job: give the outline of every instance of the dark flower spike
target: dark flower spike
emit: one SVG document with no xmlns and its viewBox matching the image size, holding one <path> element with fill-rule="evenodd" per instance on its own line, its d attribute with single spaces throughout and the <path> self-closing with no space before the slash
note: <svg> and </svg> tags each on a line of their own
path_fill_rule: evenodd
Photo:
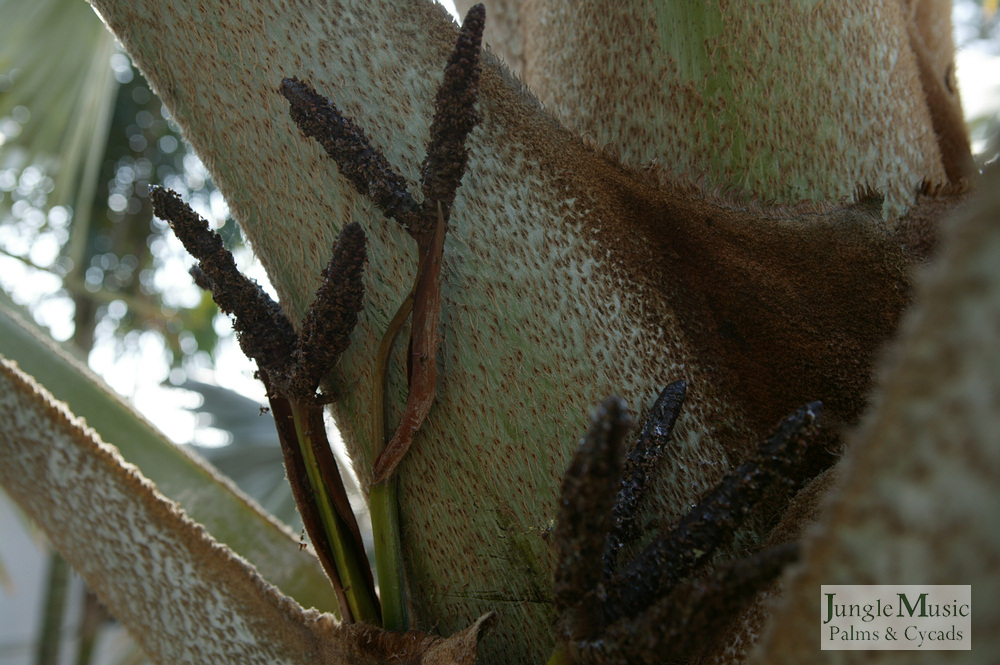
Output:
<svg viewBox="0 0 1000 665">
<path fill-rule="evenodd" d="M 563 634 L 570 640 L 578 640 L 591 636 L 600 630 L 603 619 L 599 603 L 583 601 L 589 591 L 599 587 L 604 575 L 603 558 L 618 481 L 622 472 L 625 436 L 633 425 L 625 404 L 620 398 L 612 397 L 604 401 L 593 416 L 590 429 L 580 445 L 564 477 L 557 521 L 553 537 L 558 556 L 554 587 L 555 607 L 561 618 Z"/>
<path fill-rule="evenodd" d="M 668 384 L 655 401 L 636 443 L 627 455 L 613 514 L 613 524 L 608 540 L 608 548 L 605 554 L 605 569 L 608 576 L 612 573 L 621 547 L 636 537 L 635 521 L 639 504 L 643 496 L 648 479 L 659 466 L 667 450 L 667 446 L 686 395 L 687 385 L 682 379 Z"/>
<path fill-rule="evenodd" d="M 295 78 L 283 78 L 278 91 L 289 101 L 291 118 L 305 135 L 317 139 L 359 193 L 368 196 L 383 213 L 404 225 L 417 244 L 418 264 L 413 288 L 393 318 L 376 358 L 375 374 L 384 385 L 394 338 L 408 315 L 412 319 L 407 380 L 409 388 L 406 404 L 397 429 L 378 455 L 373 466 L 370 497 L 379 571 L 383 587 L 383 622 L 388 629 L 405 630 L 408 625 L 404 578 L 401 562 L 395 470 L 411 446 L 435 399 L 441 292 L 441 269 L 447 219 L 467 164 L 466 137 L 480 118 L 474 109 L 480 72 L 479 55 L 485 16 L 483 5 L 477 5 L 468 12 L 436 98 L 427 155 L 421 169 L 423 202 L 417 206 L 404 181 L 390 166 L 383 154 L 371 144 L 363 131 L 313 88 Z M 320 380 L 316 368 L 334 361 L 356 318 L 348 278 L 341 287 L 343 301 L 335 305 L 320 307 L 304 321 L 302 350 L 296 354 L 294 370 L 289 373 L 286 387 L 292 396 L 310 392 Z M 303 429 L 308 440 L 311 419 L 292 408 L 296 433 Z M 350 326 L 339 323 L 321 331 L 323 317 L 331 314 L 339 321 L 351 321 Z M 323 467 L 322 446 L 305 446 L 305 450 Z M 386 429 L 384 413 L 373 413 L 377 433 Z M 330 524 L 329 510 L 321 506 L 320 515 Z M 319 349 L 328 345 L 331 351 L 319 359 Z M 317 295 L 317 304 L 325 300 L 322 289 Z M 376 402 L 386 403 L 384 392 Z M 329 503 L 337 503 L 335 496 L 329 496 Z M 361 258 L 355 260 L 360 272 Z"/>
<path fill-rule="evenodd" d="M 375 462 L 372 485 L 387 482 L 407 452 L 429 411 L 435 396 L 438 326 L 440 315 L 441 270 L 445 231 L 453 202 L 467 165 L 468 155 L 465 145 L 468 134 L 479 120 L 475 105 L 478 93 L 481 43 L 486 10 L 479 4 L 469 10 L 445 69 L 443 81 L 437 93 L 426 158 L 421 166 L 423 202 L 416 206 L 402 178 L 392 170 L 384 156 L 369 141 L 362 130 L 309 85 L 294 78 L 283 78 L 279 91 L 289 101 L 291 117 L 303 133 L 318 140 L 359 193 L 367 195 L 385 213 L 404 225 L 417 243 L 418 267 L 412 298 L 402 307 L 409 308 L 412 301 L 412 330 L 407 403 L 398 428 Z M 375 372 L 383 374 L 386 368 L 380 366 Z"/>
<path fill-rule="evenodd" d="M 467 152 L 464 143 L 468 134 L 479 118 L 473 107 L 478 91 L 480 46 L 485 15 L 484 7 L 480 4 L 470 9 L 463 24 L 435 103 L 436 111 L 431 130 L 431 138 L 423 168 L 423 188 L 425 199 L 421 207 L 419 227 L 410 231 L 417 243 L 419 261 L 413 293 L 409 380 L 409 394 L 397 431 L 376 459 L 373 470 L 373 484 L 383 483 L 389 479 L 411 446 L 435 399 L 438 329 L 441 305 L 441 271 L 444 240 L 450 209 L 466 166 Z"/>
<path fill-rule="evenodd" d="M 485 22 L 485 7 L 479 3 L 469 10 L 462 24 L 459 36 L 445 69 L 442 83 L 434 101 L 435 113 L 431 126 L 427 154 L 421 168 L 422 188 L 424 199 L 421 230 L 426 233 L 432 230 L 439 203 L 447 220 L 468 161 L 468 154 L 465 143 L 468 135 L 481 118 L 475 108 L 481 71 L 480 60 L 481 43 Z"/>
<path fill-rule="evenodd" d="M 366 255 L 366 237 L 359 224 L 355 222 L 345 226 L 334 244 L 332 255 L 314 299 L 302 322 L 299 341 L 289 382 L 288 394 L 303 398 L 314 395 L 323 375 L 330 371 L 350 343 L 350 335 L 357 323 L 364 293 L 362 278 Z"/>
<path fill-rule="evenodd" d="M 634 619 L 623 619 L 608 627 L 598 640 L 576 645 L 578 661 L 582 663 L 621 664 L 645 663 L 651 665 L 688 662 L 709 645 L 704 636 L 717 634 L 757 593 L 781 574 L 785 567 L 798 559 L 799 547 L 797 543 L 788 543 L 761 552 L 752 556 L 724 563 L 703 579 L 691 579 L 681 584 Z"/>
<path fill-rule="evenodd" d="M 382 212 L 412 230 L 415 223 L 418 207 L 407 187 L 405 180 L 392 169 L 383 154 L 373 146 L 361 128 L 343 114 L 332 102 L 321 95 L 310 85 L 295 78 L 285 78 L 281 82 L 279 92 L 290 102 L 290 116 L 305 135 L 316 139 L 336 163 L 342 175 L 349 180 L 358 192 L 368 196 Z"/>
<path fill-rule="evenodd" d="M 815 402 L 800 408 L 782 422 L 766 443 L 734 472 L 728 475 L 668 532 L 665 537 L 651 544 L 638 555 L 607 585 L 604 611 L 608 621 L 634 615 L 673 589 L 676 585 L 709 559 L 716 549 L 730 542 L 737 528 L 776 484 L 802 480 L 801 468 L 821 410 L 821 403 Z"/>
<path fill-rule="evenodd" d="M 279 433 L 286 470 L 296 503 L 322 564 L 334 587 L 344 621 L 362 620 L 377 625 L 380 615 L 378 601 L 360 533 L 326 436 L 321 401 L 314 395 L 320 380 L 347 347 L 363 295 L 361 276 L 365 260 L 365 236 L 357 224 L 347 225 L 340 234 L 316 297 L 305 317 L 301 336 L 297 335 L 279 307 L 258 285 L 241 274 L 218 236 L 172 191 L 153 187 L 149 192 L 156 214 L 169 222 L 187 250 L 200 262 L 191 272 L 197 284 L 210 290 L 221 310 L 234 315 L 234 326 L 244 353 L 257 362 Z"/>
<path fill-rule="evenodd" d="M 156 215 L 168 222 L 189 253 L 199 261 L 200 277 L 196 276 L 196 281 L 210 285 L 213 298 L 222 311 L 235 316 L 234 326 L 241 348 L 247 356 L 253 358 L 263 370 L 269 370 L 286 365 L 297 344 L 297 334 L 277 303 L 256 283 L 240 273 L 230 252 L 226 250 L 220 237 L 210 229 L 207 221 L 198 215 L 173 191 L 159 187 L 150 187 L 150 198 Z"/>
<path fill-rule="evenodd" d="M 758 511 L 781 484 L 793 485 L 814 475 L 805 457 L 816 432 L 821 405 L 818 401 L 801 408 L 784 420 L 751 458 L 723 480 L 661 538 L 642 551 L 613 578 L 598 553 L 610 534 L 609 497 L 617 486 L 612 441 L 620 442 L 625 432 L 611 435 L 625 406 L 615 399 L 605 402 L 565 477 L 555 536 L 558 558 L 554 587 L 558 642 L 548 662 L 552 665 L 575 662 L 593 663 L 678 662 L 688 661 L 766 584 L 797 556 L 797 545 L 785 545 L 717 567 L 712 573 L 693 580 L 692 575 L 709 560 L 715 550 L 731 541 L 738 526 L 751 512 Z M 682 381 L 669 385 L 657 400 L 627 466 L 633 468 L 656 464 L 677 417 L 686 388 Z"/>
<path fill-rule="evenodd" d="M 189 269 L 189 273 L 197 286 L 205 291 L 212 292 L 212 283 L 198 265 L 196 264 Z"/>
</svg>

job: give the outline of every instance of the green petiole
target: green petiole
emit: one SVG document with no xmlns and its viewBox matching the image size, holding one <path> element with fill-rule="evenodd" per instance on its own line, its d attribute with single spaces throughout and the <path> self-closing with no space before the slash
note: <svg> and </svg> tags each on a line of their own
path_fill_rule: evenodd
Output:
<svg viewBox="0 0 1000 665">
<path fill-rule="evenodd" d="M 394 473 L 386 481 L 370 486 L 369 503 L 373 532 L 376 566 L 378 576 L 384 629 L 395 631 L 405 631 L 410 629 L 406 599 L 406 587 L 401 546 L 397 492 L 398 480 Z M 375 399 L 372 411 L 374 440 L 382 445 L 386 443 L 387 419 L 385 397 L 389 357 L 398 334 L 413 308 L 414 292 L 411 291 L 395 313 L 380 343 L 375 366 L 376 385 L 374 391 Z"/>
<path fill-rule="evenodd" d="M 350 545 L 356 540 L 336 508 L 334 499 L 330 494 L 314 446 L 328 445 L 322 421 L 321 406 L 292 401 L 291 407 L 296 435 L 307 477 L 332 556 L 343 591 L 354 620 L 376 625 L 381 625 L 381 615 L 378 602 L 368 581 L 368 562 L 363 552 Z"/>
</svg>

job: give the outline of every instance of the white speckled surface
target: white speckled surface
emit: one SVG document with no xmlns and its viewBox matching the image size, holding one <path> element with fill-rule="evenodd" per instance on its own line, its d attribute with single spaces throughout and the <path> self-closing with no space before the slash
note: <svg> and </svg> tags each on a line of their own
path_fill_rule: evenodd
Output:
<svg viewBox="0 0 1000 665">
<path fill-rule="evenodd" d="M 314 662 L 311 654 L 320 642 L 311 624 L 333 625 L 332 617 L 304 611 L 265 582 L 250 566 L 219 544 L 162 496 L 132 467 L 124 463 L 114 448 L 97 440 L 91 431 L 46 396 L 32 381 L 4 359 L 0 372 L 0 419 L 5 423 L 0 438 L 0 484 L 16 499 L 102 599 L 113 614 L 128 625 L 148 653 L 158 655 L 161 663 L 190 663 L 233 662 L 269 664 Z M 288 646 L 293 633 L 299 646 Z"/>
</svg>

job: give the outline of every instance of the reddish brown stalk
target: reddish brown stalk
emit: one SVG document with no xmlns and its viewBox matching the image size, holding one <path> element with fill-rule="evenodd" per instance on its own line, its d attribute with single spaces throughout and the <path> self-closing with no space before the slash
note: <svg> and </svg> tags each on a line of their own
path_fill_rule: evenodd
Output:
<svg viewBox="0 0 1000 665">
<path fill-rule="evenodd" d="M 331 547 L 324 534 L 321 518 L 312 493 L 302 456 L 298 449 L 291 403 L 285 397 L 278 395 L 270 395 L 269 403 L 279 436 L 286 473 L 297 508 L 303 521 L 303 525 L 313 545 L 318 558 L 334 589 L 343 621 L 350 623 L 355 622 L 335 564 Z"/>
<path fill-rule="evenodd" d="M 301 335 L 297 335 L 279 306 L 255 283 L 240 273 L 220 237 L 172 191 L 151 187 L 150 196 L 157 214 L 171 225 L 188 250 L 200 261 L 191 273 L 199 285 L 210 290 L 221 310 L 235 315 L 234 324 L 243 352 L 258 362 L 258 375 L 265 385 L 275 419 L 289 482 L 298 508 L 321 563 L 333 585 L 345 621 L 379 622 L 376 594 L 361 535 L 327 438 L 322 413 L 323 398 L 315 393 L 322 376 L 332 368 L 348 345 L 363 299 L 362 275 L 366 258 L 366 237 L 358 224 L 347 224 L 338 238 L 316 296 L 303 321 Z"/>
<path fill-rule="evenodd" d="M 365 553 L 365 546 L 342 480 L 337 463 L 327 438 L 322 405 L 312 401 L 293 404 L 293 408 L 300 407 L 307 416 L 311 437 L 312 449 L 317 461 L 326 489 L 337 512 L 345 522 L 359 553 Z M 365 567 L 370 583 L 374 587 L 370 568 Z"/>
<path fill-rule="evenodd" d="M 463 22 L 458 39 L 445 69 L 444 79 L 435 98 L 435 111 L 426 158 L 422 166 L 422 189 L 425 199 L 421 207 L 422 226 L 410 230 L 418 246 L 419 263 L 413 304 L 408 399 L 399 426 L 389 443 L 377 457 L 373 471 L 373 483 L 382 483 L 390 477 L 408 450 L 431 408 L 436 393 L 438 329 L 441 304 L 441 263 L 447 221 L 468 161 L 467 137 L 480 118 L 475 108 L 480 75 L 480 53 L 485 17 L 484 5 L 478 4 L 470 9 Z"/>
<path fill-rule="evenodd" d="M 373 484 L 381 483 L 389 478 L 411 445 L 416 434 L 430 410 L 436 394 L 438 330 L 441 305 L 441 268 L 445 231 L 444 215 L 439 208 L 438 221 L 432 233 L 424 234 L 417 238 L 420 260 L 412 314 L 409 389 L 406 406 L 398 427 L 392 438 L 376 459 L 373 471 Z"/>
</svg>

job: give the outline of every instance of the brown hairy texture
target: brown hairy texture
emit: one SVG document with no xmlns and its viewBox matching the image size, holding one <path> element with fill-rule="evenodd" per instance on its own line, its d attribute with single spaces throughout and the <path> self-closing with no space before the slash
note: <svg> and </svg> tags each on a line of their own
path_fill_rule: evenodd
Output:
<svg viewBox="0 0 1000 665">
<path fill-rule="evenodd" d="M 882 227 L 878 205 L 855 205 L 825 214 L 785 219 L 726 208 L 685 189 L 648 188 L 612 169 L 588 177 L 589 189 L 576 189 L 577 178 L 566 178 L 569 189 L 616 221 L 613 242 L 610 227 L 601 225 L 593 233 L 606 244 L 624 278 L 647 296 L 647 307 L 662 298 L 663 307 L 685 312 L 678 322 L 701 358 L 713 358 L 708 368 L 717 387 L 742 404 L 752 425 L 761 433 L 806 399 L 822 400 L 829 423 L 856 422 L 872 380 L 870 368 L 878 349 L 891 335 L 909 297 L 906 255 Z"/>
<path fill-rule="evenodd" d="M 903 0 L 902 4 L 907 11 L 907 33 L 919 72 L 920 81 L 949 182 L 953 185 L 969 182 L 978 172 L 972 153 L 955 78 L 954 46 L 950 29 L 950 15 L 952 3 L 946 0 Z"/>
<path fill-rule="evenodd" d="M 1000 345 L 997 341 L 1000 319 L 1000 169 L 986 170 L 980 184 L 980 196 L 941 228 L 942 242 L 935 265 L 921 272 L 916 285 L 917 303 L 903 321 L 899 341 L 885 358 L 880 371 L 880 387 L 839 468 L 837 488 L 803 543 L 802 565 L 784 581 L 785 592 L 779 606 L 772 610 L 769 628 L 749 662 L 770 665 L 774 663 L 934 664 L 977 665 L 1000 653 L 1000 501 L 997 480 L 1000 475 Z M 918 578 L 922 584 L 967 584 L 973 587 L 972 649 L 956 651 L 820 651 L 817 645 L 816 592 L 820 584 L 908 584 Z"/>
<path fill-rule="evenodd" d="M 895 221 L 873 206 L 843 206 L 862 180 L 907 206 L 921 180 L 944 180 L 912 58 L 893 49 L 901 43 L 893 3 L 820 3 L 806 16 L 790 1 L 775 8 L 730 2 L 740 38 L 761 36 L 752 14 L 769 11 L 766 22 L 807 19 L 806 32 L 785 29 L 780 38 L 812 34 L 833 47 L 781 50 L 759 38 L 749 52 L 790 68 L 829 52 L 820 77 L 806 71 L 789 89 L 803 105 L 759 104 L 706 109 L 671 80 L 662 95 L 642 95 L 661 86 L 658 68 L 670 58 L 648 58 L 647 24 L 614 44 L 631 50 L 609 59 L 591 20 L 602 3 L 561 3 L 579 13 L 546 28 L 552 48 L 587 76 L 564 76 L 566 94 L 544 96 L 592 106 L 595 143 L 617 142 L 614 122 L 636 139 L 619 151 L 634 164 L 656 157 L 635 155 L 635 146 L 661 149 L 666 126 L 677 142 L 666 146 L 663 172 L 684 171 L 704 186 L 686 189 L 639 178 L 565 129 L 489 56 L 484 59 L 478 106 L 484 118 L 469 146 L 471 186 L 457 200 L 447 236 L 437 402 L 399 473 L 409 578 L 417 623 L 454 633 L 490 608 L 502 608 L 501 620 L 484 649 L 489 663 L 540 661 L 551 647 L 553 548 L 540 534 L 554 517 L 560 479 L 591 406 L 606 394 L 619 394 L 643 414 L 666 382 L 681 375 L 692 385 L 665 466 L 648 490 L 646 514 L 680 515 L 782 417 L 808 400 L 824 399 L 827 424 L 856 421 L 871 381 L 871 362 L 908 301 L 908 256 L 888 234 Z M 368 222 L 372 259 L 365 313 L 336 375 L 352 381 L 334 408 L 364 484 L 382 441 L 371 436 L 372 359 L 387 322 L 413 282 L 413 253 L 391 226 L 386 230 L 325 157 L 274 109 L 274 83 L 292 71 L 332 94 L 386 151 L 410 183 L 417 183 L 437 73 L 457 34 L 439 7 L 423 3 L 286 3 L 174 4 L 93 0 L 204 158 L 291 313 L 304 315 L 330 243 L 345 220 Z M 811 208 L 772 208 L 765 192 L 753 207 L 700 178 L 685 154 L 727 155 L 728 145 L 672 122 L 671 112 L 704 126 L 715 110 L 768 123 L 788 115 L 847 129 L 849 134 L 815 142 L 744 130 L 761 147 L 781 145 L 777 175 L 799 177 L 852 174 Z M 752 546 L 766 536 L 768 524 L 752 520 L 739 532 L 735 547 Z M 615 74 L 594 66 L 624 69 L 640 64 L 621 88 L 595 86 Z M 751 59 L 731 60 L 743 81 L 758 86 Z M 405 378 L 389 377 L 394 407 L 405 394 Z M 635 20 L 626 8 L 609 16 L 612 26 Z M 865 177 L 886 172 L 884 183 Z M 884 66 L 900 53 L 898 68 Z"/>
<path fill-rule="evenodd" d="M 931 260 L 939 243 L 940 222 L 968 201 L 975 188 L 961 185 L 956 187 L 936 185 L 924 183 L 913 207 L 899 220 L 894 231 L 895 240 L 914 265 L 925 264 Z"/>
<path fill-rule="evenodd" d="M 591 428 L 581 443 L 564 477 L 562 489 L 562 499 L 553 538 L 559 558 L 554 584 L 554 601 L 556 609 L 560 613 L 561 631 L 568 640 L 579 640 L 593 636 L 603 627 L 600 604 L 584 601 L 591 589 L 597 587 L 604 577 L 603 563 L 615 500 L 623 465 L 625 436 L 633 425 L 626 406 L 621 399 L 613 397 L 606 399 L 593 415 Z"/>
</svg>

